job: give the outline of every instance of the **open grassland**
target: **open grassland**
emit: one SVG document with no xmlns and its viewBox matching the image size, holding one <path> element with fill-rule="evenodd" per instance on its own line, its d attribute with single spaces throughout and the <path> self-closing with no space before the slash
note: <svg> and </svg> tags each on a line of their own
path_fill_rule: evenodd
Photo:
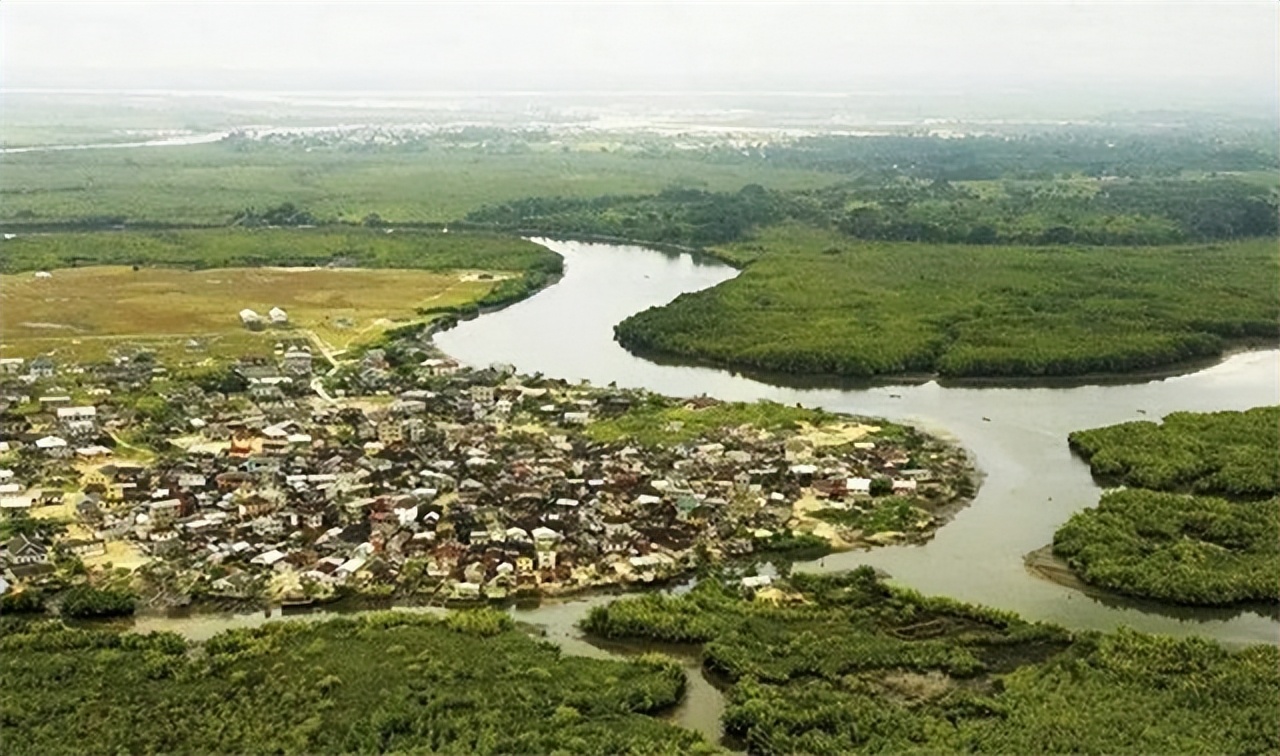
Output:
<svg viewBox="0 0 1280 756">
<path fill-rule="evenodd" d="M 561 269 L 561 258 L 545 248 L 521 239 L 481 233 L 398 232 L 358 229 L 203 229 L 182 231 L 27 234 L 0 242 L 1 301 L 0 329 L 6 357 L 53 351 L 83 359 L 100 359 L 125 343 L 150 348 L 166 358 L 227 357 L 269 351 L 281 333 L 252 333 L 242 326 L 237 313 L 247 307 L 264 316 L 275 305 L 287 311 L 296 336 L 316 335 L 329 348 L 342 349 L 354 342 L 372 339 L 394 324 L 481 305 L 500 305 L 528 295 L 553 279 Z M 184 341 L 194 336 L 202 343 L 194 352 L 186 350 Z M 32 271 L 53 271 L 51 278 L 36 278 Z"/>
<path fill-rule="evenodd" d="M 727 682 L 727 705 L 722 718 L 726 733 L 743 739 L 752 754 L 944 753 L 1244 753 L 1273 751 L 1280 732 L 1273 708 L 1280 693 L 1280 650 L 1270 644 L 1229 651 L 1209 640 L 1148 635 L 1124 629 L 1111 633 L 1071 633 L 1060 627 L 1027 622 L 1011 614 L 886 586 L 865 566 L 849 575 L 793 575 L 787 585 L 758 590 L 753 601 L 710 579 L 681 596 L 654 594 L 625 598 L 592 609 L 583 625 L 590 633 L 610 638 L 702 644 L 703 667 Z"/>
<path fill-rule="evenodd" d="M 1274 284 L 1280 274 L 1274 239 L 1150 248 L 1014 247 L 858 242 L 834 233 L 790 224 L 765 229 L 753 240 L 725 246 L 719 254 L 747 266 L 737 278 L 630 317 L 615 328 L 619 340 L 628 348 L 707 360 L 750 369 L 857 376 L 934 372 L 946 376 L 1064 376 L 1149 370 L 1220 354 L 1230 343 L 1249 341 L 1276 343 L 1280 293 Z"/>
<path fill-rule="evenodd" d="M 559 649 L 519 632 L 510 617 L 495 610 L 479 610 L 440 617 L 388 611 L 318 623 L 274 622 L 257 629 L 228 631 L 195 645 L 172 633 L 135 634 L 99 629 L 69 629 L 57 621 L 26 623 L 7 617 L 0 635 L 0 736 L 7 754 L 82 754 L 90 742 L 94 752 L 142 754 L 219 753 L 335 754 L 340 753 L 465 753 L 686 754 L 713 751 L 698 735 L 652 717 L 680 701 L 686 681 L 678 663 L 653 656 L 626 662 L 560 656 Z"/>
<path fill-rule="evenodd" d="M 480 299 L 494 287 L 493 280 L 477 280 L 475 275 L 416 270 L 265 268 L 225 268 L 197 271 L 113 266 L 56 270 L 50 279 L 21 274 L 0 276 L 0 328 L 4 356 L 29 356 L 50 352 L 67 359 L 102 359 L 115 347 L 135 345 L 156 349 L 166 356 L 186 355 L 187 359 L 269 353 L 282 337 L 308 338 L 312 333 L 331 349 L 344 349 L 354 342 L 373 339 L 391 326 L 419 319 L 415 308 L 460 306 Z M 264 317 L 273 306 L 282 308 L 289 314 L 289 326 L 256 332 L 247 330 L 238 316 L 240 309 L 251 308 Z M 198 349 L 184 346 L 189 338 L 198 341 Z"/>
<path fill-rule="evenodd" d="M 322 219 L 359 221 L 372 212 L 395 222 L 448 222 L 484 205 L 530 196 L 592 197 L 604 194 L 649 193 L 673 186 L 734 191 L 751 182 L 778 188 L 820 187 L 838 179 L 818 170 L 713 162 L 675 155 L 652 158 L 644 155 L 564 147 L 504 153 L 446 147 L 417 150 L 329 149 L 310 151 L 301 147 L 220 144 L 181 147 L 12 154 L 4 156 L 5 168 L 0 174 L 0 223 L 53 223 L 103 217 L 180 224 L 224 224 L 239 210 L 291 202 Z"/>
</svg>

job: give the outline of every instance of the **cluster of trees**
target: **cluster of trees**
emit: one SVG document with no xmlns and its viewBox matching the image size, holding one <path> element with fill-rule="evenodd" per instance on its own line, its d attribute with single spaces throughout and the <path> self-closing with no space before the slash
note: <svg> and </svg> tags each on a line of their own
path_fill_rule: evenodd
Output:
<svg viewBox="0 0 1280 756">
<path fill-rule="evenodd" d="M 252 207 L 246 208 L 236 213 L 232 216 L 230 225 L 245 227 L 281 226 L 298 226 L 313 225 L 317 223 L 316 217 L 309 212 L 297 207 L 292 202 L 285 202 L 278 205 L 260 210 Z"/>
<path fill-rule="evenodd" d="M 704 642 L 704 663 L 730 681 L 724 729 L 745 741 L 748 752 L 762 754 L 884 752 L 1103 753 L 1132 752 L 1249 752 L 1270 750 L 1280 736 L 1280 721 L 1270 714 L 1280 690 L 1280 648 L 1262 645 L 1233 652 L 1201 638 L 1177 639 L 1122 630 L 1112 634 L 1077 633 L 946 600 L 930 599 L 881 584 L 868 567 L 846 575 L 796 575 L 788 588 L 804 599 L 784 605 L 743 599 L 716 581 L 705 581 L 685 596 L 626 598 L 592 610 L 584 627 L 604 637 Z"/>
<path fill-rule="evenodd" d="M 1161 422 L 1131 422 L 1075 432 L 1068 437 L 1072 448 L 1088 460 L 1095 474 L 1133 488 L 1105 493 L 1098 507 L 1077 512 L 1054 535 L 1053 552 L 1066 560 L 1084 581 L 1123 593 L 1193 605 L 1228 605 L 1245 601 L 1280 602 L 1280 497 L 1280 457 L 1280 407 L 1260 407 L 1241 412 L 1172 413 Z M 1226 494 L 1230 500 L 1204 494 Z"/>
<path fill-rule="evenodd" d="M 18 623 L 8 619 L 0 637 L 0 740 L 9 754 L 73 755 L 92 742 L 94 751 L 113 753 L 485 753 L 682 754 L 712 751 L 700 737 L 650 716 L 679 702 L 686 680 L 678 664 L 658 656 L 620 662 L 561 656 L 556 648 L 516 631 L 508 614 L 484 610 L 441 619 L 395 612 L 318 623 L 285 622 L 220 634 L 203 644 L 203 654 L 174 634 L 138 634 L 68 628 L 56 622 Z"/>
<path fill-rule="evenodd" d="M 884 476 L 872 478 L 870 494 L 876 498 L 856 509 L 822 509 L 814 513 L 815 518 L 857 529 L 867 535 L 883 532 L 916 532 L 932 521 L 928 513 L 918 507 L 914 499 L 902 497 L 887 496 L 892 490 L 892 480 Z"/>
<path fill-rule="evenodd" d="M 1160 424 L 1145 421 L 1125 423 L 1070 433 L 1070 446 L 1089 462 L 1094 474 L 1132 486 L 1156 490 L 1213 493 L 1239 497 L 1269 496 L 1280 492 L 1280 407 L 1258 407 L 1243 412 L 1227 411 L 1208 413 L 1179 412 L 1168 415 Z"/>
<path fill-rule="evenodd" d="M 949 138 L 910 135 L 894 136 L 817 136 L 761 148 L 760 157 L 777 166 L 800 167 L 853 175 L 902 176 L 927 180 L 988 180 L 1005 177 L 1038 181 L 1066 175 L 1137 178 L 1174 176 L 1187 171 L 1212 172 L 1274 171 L 1280 164 L 1275 147 L 1275 132 L 1239 132 L 1228 137 L 1220 128 L 1213 134 L 1181 130 L 1136 132 L 1131 129 L 1094 129 L 1072 128 L 1031 133 L 972 136 Z"/>
<path fill-rule="evenodd" d="M 691 246 L 713 245 L 742 238 L 751 228 L 781 220 L 785 217 L 781 196 L 756 185 L 749 185 L 736 192 L 712 192 L 694 189 L 667 189 L 655 195 L 607 195 L 593 198 L 533 197 L 479 208 L 466 216 L 465 223 L 488 227 L 562 235 L 592 235 Z"/>
<path fill-rule="evenodd" d="M 1054 534 L 1053 553 L 1065 559 L 1084 581 L 1122 593 L 1191 605 L 1227 605 L 1247 601 L 1280 602 L 1280 499 L 1242 503 L 1211 497 L 1128 489 L 1105 493 L 1098 507 L 1077 512 Z"/>
<path fill-rule="evenodd" d="M 654 195 L 614 195 L 581 199 L 558 197 L 529 198 L 477 209 L 466 217 L 467 224 L 552 234 L 605 236 L 691 246 L 710 246 L 743 239 L 754 230 L 787 220 L 836 231 L 849 239 L 967 244 L 1088 245 L 1149 245 L 1275 236 L 1280 228 L 1276 191 L 1236 179 L 1160 180 L 1097 182 L 1000 182 L 994 187 L 971 188 L 943 180 L 863 180 L 819 189 L 780 191 L 749 185 L 734 193 L 673 188 Z"/>
<path fill-rule="evenodd" d="M 85 584 L 80 584 L 66 591 L 62 596 L 59 605 L 59 613 L 63 616 L 76 619 L 113 617 L 130 615 L 134 613 L 136 604 L 136 595 L 126 588 L 100 588 Z"/>
<path fill-rule="evenodd" d="M 1280 274 L 1272 242 L 1240 242 L 1218 247 L 1126 248 L 1031 248 L 883 244 L 844 246 L 837 235 L 786 225 L 762 234 L 758 242 L 730 246 L 725 252 L 740 257 L 759 255 L 737 278 L 630 316 L 615 327 L 616 338 L 629 349 L 712 361 L 760 371 L 858 376 L 932 372 L 947 376 L 1064 376 L 1149 370 L 1220 354 L 1226 343 L 1241 339 L 1276 340 L 1280 297 L 1272 283 Z"/>
<path fill-rule="evenodd" d="M 277 266 L 321 266 L 333 263 L 348 266 L 442 270 L 560 271 L 561 258 L 543 247 L 518 238 L 481 232 L 450 233 L 407 231 L 388 234 L 379 231 L 354 228 L 348 229 L 257 229 L 250 233 L 233 229 L 197 229 L 177 231 L 98 233 L 64 233 L 21 236 L 4 242 L 4 254 L 0 256 L 0 274 L 91 265 L 156 265 L 198 269 L 232 267 Z"/>
<path fill-rule="evenodd" d="M 682 403 L 657 395 L 648 395 L 643 403 L 616 417 L 592 423 L 586 429 L 587 437 L 604 443 L 621 442 L 636 443 L 651 447 L 664 447 L 717 436 L 720 432 L 744 426 L 773 431 L 798 428 L 799 423 L 820 424 L 828 417 L 823 411 L 768 401 L 746 402 L 723 402 L 700 408 L 685 407 Z"/>
</svg>

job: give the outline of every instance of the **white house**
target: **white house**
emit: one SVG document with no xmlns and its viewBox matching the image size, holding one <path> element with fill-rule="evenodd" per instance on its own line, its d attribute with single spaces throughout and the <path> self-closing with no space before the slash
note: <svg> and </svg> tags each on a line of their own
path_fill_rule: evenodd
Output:
<svg viewBox="0 0 1280 756">
<path fill-rule="evenodd" d="M 273 324 L 280 325 L 288 323 L 288 315 L 284 310 L 277 306 L 272 308 L 268 313 L 268 316 Z"/>
</svg>

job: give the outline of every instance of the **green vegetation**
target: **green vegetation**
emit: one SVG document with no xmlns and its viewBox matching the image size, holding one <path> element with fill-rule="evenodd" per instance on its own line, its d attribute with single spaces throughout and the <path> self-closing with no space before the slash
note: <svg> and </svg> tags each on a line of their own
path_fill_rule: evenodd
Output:
<svg viewBox="0 0 1280 756">
<path fill-rule="evenodd" d="M 1229 342 L 1250 338 L 1275 340 L 1280 294 L 1272 284 L 1280 274 L 1272 241 L 1251 241 L 1211 247 L 1127 248 L 1017 248 L 846 243 L 834 234 L 796 227 L 777 227 L 763 233 L 758 242 L 728 248 L 733 255 L 759 246 L 759 258 L 734 279 L 707 290 L 677 297 L 671 304 L 637 313 L 614 329 L 624 346 L 762 370 L 859 376 L 933 371 L 945 376 L 1059 376 L 1152 369 L 1219 354 Z"/>
<path fill-rule="evenodd" d="M 1200 638 L 1177 639 L 1132 632 L 1071 634 L 1057 627 L 1027 623 L 1012 615 L 892 588 L 877 581 L 869 567 L 844 575 L 796 575 L 782 596 L 744 600 L 716 581 L 707 581 L 680 597 L 653 595 L 623 599 L 593 610 L 583 624 L 588 631 L 605 637 L 703 643 L 703 666 L 729 681 L 728 705 L 722 719 L 727 732 L 744 739 L 751 754 L 883 752 L 1108 753 L 1256 753 L 1273 751 L 1280 736 L 1280 722 L 1272 713 L 1280 691 L 1280 648 L 1259 645 L 1233 653 Z"/>
<path fill-rule="evenodd" d="M 1105 493 L 1098 507 L 1077 512 L 1054 535 L 1053 551 L 1087 582 L 1126 594 L 1193 605 L 1228 605 L 1250 600 L 1280 602 L 1280 499 L 1242 503 L 1215 498 L 1137 490 L 1123 490 Z"/>
<path fill-rule="evenodd" d="M 860 530 L 865 536 L 882 532 L 918 532 L 932 522 L 931 516 L 919 507 L 917 501 L 909 498 L 888 496 L 867 501 L 856 509 L 822 509 L 814 512 L 813 517 L 835 524 Z M 873 480 L 872 496 L 880 496 L 886 492 L 884 487 L 893 485 L 888 479 L 877 478 Z"/>
<path fill-rule="evenodd" d="M 59 606 L 60 615 L 75 619 L 108 617 L 130 615 L 134 613 L 136 596 L 126 589 L 108 588 L 96 588 L 85 583 L 72 588 L 65 592 Z"/>
<path fill-rule="evenodd" d="M 694 753 L 711 750 L 698 736 L 645 715 L 673 706 L 683 694 L 684 675 L 677 663 L 651 656 L 625 663 L 561 656 L 556 648 L 515 631 L 510 617 L 492 610 L 449 615 L 443 619 L 404 613 L 378 613 L 314 624 L 278 621 L 255 629 L 224 632 L 198 647 L 169 632 L 145 635 L 67 628 L 58 623 L 9 623 L 0 636 L 0 739 L 9 755 L 84 753 L 86 742 L 101 753 L 581 753 L 585 754 Z"/>
<path fill-rule="evenodd" d="M 389 145 L 323 144 L 323 136 L 300 138 L 294 144 L 233 138 L 217 144 L 163 148 L 5 154 L 5 169 L 0 175 L 0 222 L 7 226 L 52 224 L 100 227 L 118 223 L 148 223 L 226 225 L 248 207 L 273 208 L 290 202 L 322 222 L 362 223 L 372 214 L 396 224 L 451 222 L 484 205 L 531 196 L 593 197 L 605 194 L 650 194 L 672 186 L 734 191 L 751 182 L 777 188 L 817 187 L 837 179 L 827 172 L 767 165 L 759 160 L 713 160 L 664 148 L 599 144 L 526 134 L 520 137 L 495 129 L 483 134 L 447 134 L 398 147 Z"/>
<path fill-rule="evenodd" d="M 1077 178 L 1040 182 L 1001 181 L 980 187 L 893 178 L 792 192 L 770 191 L 752 184 L 732 194 L 673 188 L 654 195 L 587 198 L 530 198 L 480 209 L 466 216 L 469 222 L 502 228 L 530 229 L 559 234 L 594 234 L 700 246 L 743 240 L 753 230 L 788 221 L 834 230 L 848 239 L 970 244 L 1058 245 L 1072 243 L 1099 245 L 1148 245 L 1270 236 L 1277 234 L 1277 206 L 1275 190 L 1235 179 L 1214 179 L 1111 182 Z"/>
<path fill-rule="evenodd" d="M 705 436 L 713 430 L 747 425 L 755 429 L 775 430 L 796 428 L 798 423 L 822 423 L 825 415 L 821 410 L 793 407 L 767 401 L 747 403 L 739 402 L 715 403 L 698 409 L 660 396 L 648 396 L 646 403 L 615 418 L 594 422 L 586 428 L 586 434 L 594 440 L 607 443 L 629 441 L 652 447 L 684 443 Z"/>
<path fill-rule="evenodd" d="M 1280 407 L 1260 407 L 1242 412 L 1172 413 L 1160 423 L 1132 422 L 1071 433 L 1070 446 L 1089 460 L 1094 473 L 1137 488 L 1105 493 L 1098 507 L 1077 512 L 1055 533 L 1053 551 L 1087 582 L 1126 594 L 1194 605 L 1228 605 L 1249 600 L 1280 602 L 1280 497 L 1261 501 L 1250 500 L 1280 493 Z M 1156 491 L 1230 495 L 1234 500 Z"/>
<path fill-rule="evenodd" d="M 1227 411 L 1210 413 L 1177 412 L 1165 417 L 1162 424 L 1151 422 L 1132 422 L 1070 433 L 1070 445 L 1089 462 L 1094 474 L 1113 479 L 1130 486 L 1159 490 L 1225 494 L 1235 496 L 1264 496 L 1280 492 L 1280 407 L 1260 407 L 1242 412 Z"/>
<path fill-rule="evenodd" d="M 9 273 L 95 265 L 171 266 L 192 269 L 267 266 L 319 266 L 326 265 L 433 270 L 474 270 L 537 271 L 547 274 L 560 272 L 560 257 L 538 245 L 516 238 L 484 233 L 442 233 L 438 231 L 386 231 L 359 229 L 220 229 L 142 232 L 66 233 L 20 236 L 0 242 L 0 272 Z"/>
</svg>

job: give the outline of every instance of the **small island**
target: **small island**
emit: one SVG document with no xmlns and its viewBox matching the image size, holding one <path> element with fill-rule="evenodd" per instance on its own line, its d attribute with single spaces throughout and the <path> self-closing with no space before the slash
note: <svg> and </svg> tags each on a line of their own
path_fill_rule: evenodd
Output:
<svg viewBox="0 0 1280 756">
<path fill-rule="evenodd" d="M 1055 534 L 1051 556 L 1064 562 L 1084 583 L 1129 595 L 1191 605 L 1230 605 L 1251 601 L 1280 603 L 1280 497 L 1280 462 L 1275 451 L 1280 447 L 1280 407 L 1260 407 L 1243 412 L 1173 413 L 1161 423 L 1132 422 L 1070 434 L 1071 447 L 1088 460 L 1099 479 L 1125 486 L 1105 492 L 1098 507 L 1077 512 Z M 1029 558 L 1034 567 L 1049 557 L 1039 552 Z M 1052 565 L 1046 565 L 1041 574 L 1053 575 Z"/>
</svg>

